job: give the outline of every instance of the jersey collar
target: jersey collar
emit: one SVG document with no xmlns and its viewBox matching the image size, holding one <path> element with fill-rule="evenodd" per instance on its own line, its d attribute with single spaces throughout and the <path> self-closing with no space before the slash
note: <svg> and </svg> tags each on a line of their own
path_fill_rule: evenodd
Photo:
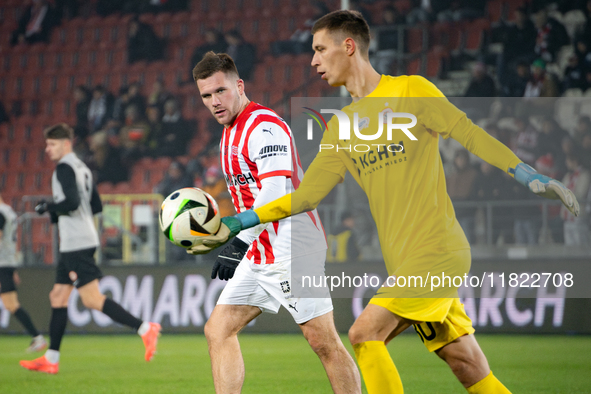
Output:
<svg viewBox="0 0 591 394">
<path fill-rule="evenodd" d="M 247 117 L 252 112 L 254 108 L 257 104 L 253 101 L 251 101 L 236 118 L 232 125 L 226 129 L 232 130 L 231 129 L 233 128 L 243 119 Z"/>
</svg>

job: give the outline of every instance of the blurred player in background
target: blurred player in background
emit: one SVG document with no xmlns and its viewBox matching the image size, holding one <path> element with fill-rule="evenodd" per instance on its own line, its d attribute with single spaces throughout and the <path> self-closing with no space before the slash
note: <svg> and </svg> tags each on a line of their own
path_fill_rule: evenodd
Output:
<svg viewBox="0 0 591 394">
<path fill-rule="evenodd" d="M 540 196 L 560 200 L 573 215 L 579 215 L 579 206 L 573 194 L 560 182 L 540 174 L 517 158 L 508 148 L 476 126 L 431 83 L 419 75 L 393 77 L 377 73 L 368 61 L 369 27 L 360 13 L 353 11 L 335 11 L 319 19 L 312 30 L 314 55 L 312 65 L 331 86 L 345 86 L 353 98 L 353 103 L 341 110 L 352 120 L 354 112 L 359 112 L 359 118 L 377 119 L 380 111 L 389 105 L 410 106 L 418 124 L 410 130 L 417 140 L 412 140 L 397 129 L 395 138 L 405 139 L 395 152 L 384 148 L 392 143 L 383 132 L 374 142 L 373 160 L 382 160 L 368 171 L 364 164 L 363 154 L 349 148 L 357 142 L 368 142 L 356 135 L 347 141 L 339 139 L 337 117 L 331 119 L 320 146 L 340 147 L 340 149 L 322 149 L 311 164 L 299 188 L 291 194 L 263 206 L 222 219 L 223 224 L 217 234 L 204 241 L 203 249 L 217 247 L 240 230 L 274 221 L 312 209 L 342 180 L 348 170 L 365 191 L 377 226 L 383 256 L 390 276 L 424 276 L 428 272 L 468 272 L 471 264 L 470 246 L 457 220 L 449 197 L 438 147 L 439 136 L 455 138 L 469 151 L 511 175 L 514 179 Z M 352 326 L 348 334 L 369 393 L 403 393 L 401 379 L 385 345 L 412 324 L 429 351 L 434 352 L 445 361 L 469 393 L 510 393 L 492 373 L 486 358 L 475 339 L 472 324 L 452 286 L 449 296 L 438 297 L 428 292 L 420 297 L 391 297 L 391 288 L 381 288 Z M 377 135 L 375 122 L 364 135 Z M 376 107 L 376 101 L 364 98 L 388 98 Z M 393 159 L 393 153 L 398 154 L 395 164 L 386 165 L 386 161 Z M 385 147 L 377 153 L 375 146 Z"/>
<path fill-rule="evenodd" d="M 117 303 L 103 295 L 99 288 L 99 280 L 103 275 L 95 263 L 94 254 L 100 241 L 94 224 L 93 215 L 102 211 L 102 204 L 89 168 L 71 151 L 74 135 L 72 128 L 62 122 L 43 131 L 46 142 L 46 152 L 50 159 L 57 164 L 52 177 L 53 202 L 40 201 L 35 209 L 40 215 L 49 212 L 52 223 L 58 223 L 60 243 L 59 247 L 60 257 L 57 266 L 56 281 L 50 293 L 52 312 L 49 331 L 50 345 L 44 356 L 30 361 L 24 360 L 19 363 L 26 369 L 53 374 L 58 373 L 61 341 L 65 332 L 68 316 L 67 309 L 69 297 L 75 285 L 85 307 L 100 311 L 116 322 L 133 328 L 142 338 L 146 349 L 145 356 L 146 361 L 150 361 L 155 353 L 159 333 L 161 328 L 159 324 L 143 322 L 126 311 Z"/>
<path fill-rule="evenodd" d="M 318 270 L 323 274 L 327 247 L 323 229 L 316 210 L 241 232 L 220 254 L 215 262 L 211 277 L 229 280 L 204 328 L 208 343 L 216 393 L 240 393 L 244 380 L 245 370 L 237 335 L 247 324 L 263 312 L 277 313 L 281 305 L 289 311 L 323 364 L 335 393 L 361 393 L 359 373 L 353 360 L 342 343 L 334 325 L 332 300 L 329 295 L 316 298 L 296 298 L 291 295 L 291 266 L 309 261 L 317 261 Z M 205 105 L 220 124 L 224 126 L 220 146 L 221 165 L 236 211 L 243 212 L 290 193 L 299 186 L 303 173 L 290 128 L 275 112 L 249 100 L 245 94 L 244 83 L 240 78 L 233 59 L 228 54 L 208 52 L 193 70 L 193 76 Z M 198 245 L 190 253 L 200 253 Z M 297 226 L 299 231 L 292 230 Z"/>
<path fill-rule="evenodd" d="M 47 343 L 42 335 L 40 335 L 26 310 L 21 307 L 18 299 L 16 287 L 20 282 L 18 274 L 16 270 L 17 264 L 16 251 L 17 229 L 17 216 L 11 206 L 5 203 L 0 194 L 0 298 L 5 308 L 18 319 L 23 326 L 32 337 L 31 343 L 26 352 L 34 352 L 43 350 L 47 347 Z"/>
</svg>

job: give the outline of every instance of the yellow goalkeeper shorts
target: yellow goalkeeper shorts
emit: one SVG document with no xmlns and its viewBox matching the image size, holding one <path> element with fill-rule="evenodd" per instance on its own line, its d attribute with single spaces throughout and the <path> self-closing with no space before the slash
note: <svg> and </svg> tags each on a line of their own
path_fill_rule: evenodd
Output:
<svg viewBox="0 0 591 394">
<path fill-rule="evenodd" d="M 426 347 L 431 352 L 437 350 L 460 337 L 464 335 L 475 333 L 471 320 L 465 312 L 463 304 L 461 304 L 459 298 L 444 298 L 440 299 L 428 298 L 387 298 L 373 297 L 369 303 L 383 307 L 397 315 L 412 320 L 424 322 L 416 325 L 415 323 L 414 328 Z"/>
</svg>

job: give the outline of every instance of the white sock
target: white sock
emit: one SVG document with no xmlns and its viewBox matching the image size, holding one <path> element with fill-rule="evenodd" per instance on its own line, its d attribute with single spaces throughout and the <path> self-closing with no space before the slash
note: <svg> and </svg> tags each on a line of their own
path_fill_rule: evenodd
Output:
<svg viewBox="0 0 591 394">
<path fill-rule="evenodd" d="M 51 363 L 58 363 L 60 358 L 60 352 L 55 350 L 50 349 L 48 350 L 47 350 L 45 354 L 45 358 Z"/>
<path fill-rule="evenodd" d="M 146 334 L 149 331 L 150 325 L 148 322 L 143 322 L 140 327 L 137 331 L 138 335 L 142 336 Z"/>
</svg>

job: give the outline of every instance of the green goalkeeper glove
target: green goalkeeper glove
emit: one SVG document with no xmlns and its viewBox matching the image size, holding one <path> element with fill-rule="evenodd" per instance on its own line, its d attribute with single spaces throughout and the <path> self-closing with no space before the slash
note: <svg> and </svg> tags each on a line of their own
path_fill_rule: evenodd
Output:
<svg viewBox="0 0 591 394">
<path fill-rule="evenodd" d="M 222 217 L 220 227 L 217 233 L 203 238 L 203 243 L 187 249 L 187 253 L 195 255 L 208 253 L 212 250 L 221 246 L 237 235 L 241 230 L 253 227 L 261 223 L 257 215 L 253 210 L 249 210 L 242 213 L 229 217 Z"/>
</svg>

